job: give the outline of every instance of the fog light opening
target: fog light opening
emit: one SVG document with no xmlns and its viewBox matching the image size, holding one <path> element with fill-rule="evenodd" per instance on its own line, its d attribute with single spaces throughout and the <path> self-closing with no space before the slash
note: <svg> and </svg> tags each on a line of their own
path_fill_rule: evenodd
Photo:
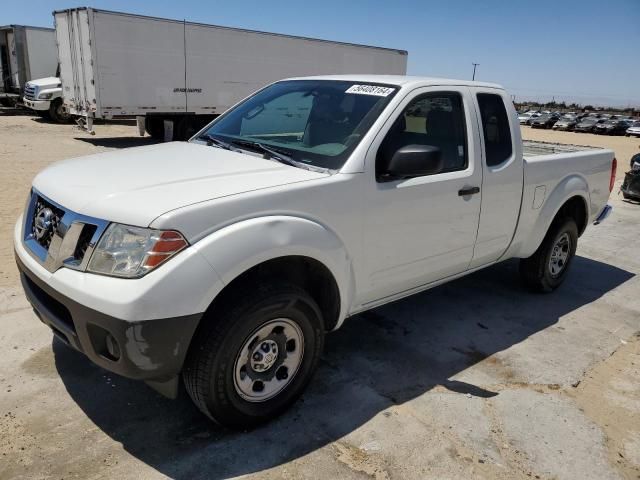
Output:
<svg viewBox="0 0 640 480">
<path fill-rule="evenodd" d="M 111 360 L 116 361 L 120 358 L 121 352 L 120 354 L 120 349 L 117 341 L 114 336 L 109 333 L 105 337 L 106 355 L 105 356 Z"/>
</svg>

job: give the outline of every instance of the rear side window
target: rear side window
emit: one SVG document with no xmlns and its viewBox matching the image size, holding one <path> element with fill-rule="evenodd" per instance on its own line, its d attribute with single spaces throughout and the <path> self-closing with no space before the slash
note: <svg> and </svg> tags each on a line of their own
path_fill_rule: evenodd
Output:
<svg viewBox="0 0 640 480">
<path fill-rule="evenodd" d="M 509 123 L 506 109 L 502 97 L 494 94 L 480 93 L 477 95 L 480 111 L 484 136 L 486 159 L 487 166 L 495 166 L 502 163 L 512 156 L 512 141 Z"/>
</svg>

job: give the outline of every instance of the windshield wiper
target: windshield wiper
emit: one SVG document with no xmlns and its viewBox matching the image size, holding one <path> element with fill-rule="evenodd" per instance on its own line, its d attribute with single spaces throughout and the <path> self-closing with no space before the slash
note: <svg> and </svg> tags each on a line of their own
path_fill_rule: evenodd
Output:
<svg viewBox="0 0 640 480">
<path fill-rule="evenodd" d="M 325 173 L 334 173 L 334 171 L 329 169 L 303 163 L 295 160 L 288 155 L 276 149 L 266 146 L 259 142 L 240 139 L 234 139 L 227 142 L 221 140 L 209 134 L 204 134 L 197 139 L 206 140 L 208 145 L 216 146 L 220 148 L 237 152 L 241 152 L 241 150 L 235 147 L 236 145 L 246 147 L 252 150 L 260 152 L 264 154 L 264 158 L 277 161 L 284 164 L 298 168 Z"/>
<path fill-rule="evenodd" d="M 208 146 L 215 146 L 226 150 L 230 150 L 235 151 L 235 150 L 231 144 L 223 141 L 209 134 L 204 134 L 200 136 L 199 135 L 198 139 L 206 141 Z"/>
<path fill-rule="evenodd" d="M 266 146 L 258 142 L 243 140 L 235 139 L 231 142 L 236 145 L 248 146 L 248 147 L 257 149 L 258 150 L 265 154 L 265 158 L 269 159 L 273 159 L 285 164 L 296 167 L 303 168 L 307 168 L 307 166 L 298 162 L 294 160 L 289 156 L 279 151 Z"/>
</svg>

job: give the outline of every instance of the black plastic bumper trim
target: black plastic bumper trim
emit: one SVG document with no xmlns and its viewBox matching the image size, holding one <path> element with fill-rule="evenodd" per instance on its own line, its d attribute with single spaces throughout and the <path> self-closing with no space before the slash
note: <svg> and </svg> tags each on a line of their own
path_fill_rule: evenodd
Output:
<svg viewBox="0 0 640 480">
<path fill-rule="evenodd" d="M 26 296 L 40 320 L 68 345 L 83 353 L 96 364 L 110 371 L 132 379 L 166 381 L 180 373 L 193 335 L 203 314 L 141 321 L 125 321 L 94 310 L 63 295 L 45 283 L 29 270 L 16 254 L 16 262 L 21 276 L 21 280 Z M 106 331 L 117 341 L 121 355 L 117 360 L 110 359 L 96 347 L 103 340 L 96 337 L 96 331 Z"/>
</svg>

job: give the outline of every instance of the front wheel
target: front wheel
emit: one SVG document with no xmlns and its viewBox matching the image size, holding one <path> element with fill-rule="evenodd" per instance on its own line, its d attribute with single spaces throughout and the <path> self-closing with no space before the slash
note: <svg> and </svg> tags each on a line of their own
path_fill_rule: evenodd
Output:
<svg viewBox="0 0 640 480">
<path fill-rule="evenodd" d="M 48 113 L 48 117 L 55 122 L 60 124 L 69 122 L 70 115 L 65 111 L 61 97 L 51 101 Z"/>
<path fill-rule="evenodd" d="M 571 217 L 554 221 L 539 248 L 531 257 L 520 260 L 520 272 L 524 285 L 531 289 L 540 292 L 550 292 L 556 289 L 564 280 L 576 251 L 578 238 L 578 231 L 576 223 Z"/>
<path fill-rule="evenodd" d="M 280 414 L 301 395 L 317 366 L 323 348 L 324 334 L 322 315 L 316 303 L 305 291 L 294 285 L 266 283 L 245 296 L 241 296 L 214 310 L 197 333 L 186 361 L 183 379 L 189 395 L 202 412 L 218 423 L 233 428 L 249 428 L 271 419 Z"/>
</svg>

